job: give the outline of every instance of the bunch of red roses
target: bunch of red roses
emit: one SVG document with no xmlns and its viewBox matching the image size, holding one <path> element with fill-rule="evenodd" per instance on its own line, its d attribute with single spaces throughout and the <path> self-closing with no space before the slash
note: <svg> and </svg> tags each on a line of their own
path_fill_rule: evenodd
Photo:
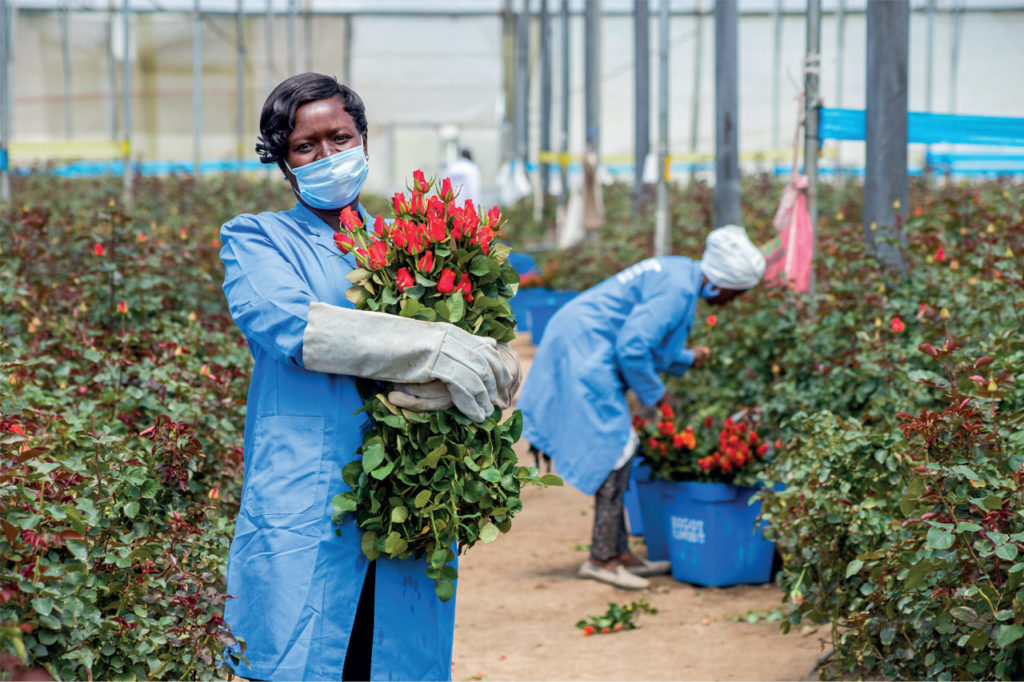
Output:
<svg viewBox="0 0 1024 682">
<path fill-rule="evenodd" d="M 371 231 L 366 230 L 358 214 L 347 207 L 341 213 L 339 230 L 333 239 L 343 255 L 353 251 L 360 266 L 365 270 L 383 273 L 402 293 L 417 286 L 432 288 L 443 295 L 459 291 L 468 304 L 474 300 L 471 272 L 444 258 L 456 250 L 477 247 L 487 257 L 496 240 L 501 218 L 497 205 L 487 213 L 484 223 L 472 201 L 467 199 L 462 206 L 457 205 L 449 178 L 444 178 L 437 193 L 425 199 L 425 194 L 433 183 L 428 183 L 422 171 L 416 170 L 414 176 L 411 197 L 407 199 L 404 193 L 396 193 L 391 200 L 395 218 L 389 226 L 380 214 L 375 217 Z"/>
<path fill-rule="evenodd" d="M 676 416 L 669 405 L 661 405 L 657 421 L 649 421 L 638 416 L 633 417 L 633 425 L 640 437 L 640 452 L 654 479 L 674 481 L 734 482 L 738 474 L 745 484 L 753 481 L 770 449 L 768 444 L 762 442 L 750 417 L 726 418 L 719 429 L 713 417 L 707 416 L 699 424 L 697 430 L 688 425 L 681 429 L 676 422 Z"/>
</svg>

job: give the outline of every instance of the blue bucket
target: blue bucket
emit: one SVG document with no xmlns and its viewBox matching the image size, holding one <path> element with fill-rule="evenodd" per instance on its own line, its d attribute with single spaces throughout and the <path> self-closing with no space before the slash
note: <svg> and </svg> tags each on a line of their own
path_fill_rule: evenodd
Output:
<svg viewBox="0 0 1024 682">
<path fill-rule="evenodd" d="M 665 503 L 667 494 L 671 498 L 671 489 L 675 484 L 657 480 L 641 480 L 637 479 L 636 482 L 644 530 L 644 538 L 647 549 L 647 559 L 657 561 L 669 559 L 669 551 L 666 527 L 666 512 Z"/>
<path fill-rule="evenodd" d="M 537 345 L 541 343 L 544 330 L 550 320 L 559 309 L 576 296 L 576 292 L 566 291 L 549 291 L 547 296 L 537 300 L 527 311 L 528 327 L 530 331 L 533 345 Z"/>
<path fill-rule="evenodd" d="M 676 485 L 670 499 L 665 501 L 668 543 L 673 577 L 678 581 L 714 587 L 731 585 L 769 583 L 772 578 L 771 570 L 775 544 L 763 539 L 755 520 L 760 511 L 760 502 L 748 504 L 758 489 L 722 483 L 688 482 Z"/>
</svg>

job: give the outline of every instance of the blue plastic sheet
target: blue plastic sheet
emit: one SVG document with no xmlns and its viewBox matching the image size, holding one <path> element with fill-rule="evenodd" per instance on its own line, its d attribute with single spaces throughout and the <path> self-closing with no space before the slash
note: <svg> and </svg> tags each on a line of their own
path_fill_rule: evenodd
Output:
<svg viewBox="0 0 1024 682">
<path fill-rule="evenodd" d="M 908 117 L 908 142 L 926 144 L 960 144 L 1024 146 L 1024 118 L 909 112 Z M 863 110 L 823 108 L 820 113 L 820 139 L 865 140 L 865 114 Z"/>
</svg>

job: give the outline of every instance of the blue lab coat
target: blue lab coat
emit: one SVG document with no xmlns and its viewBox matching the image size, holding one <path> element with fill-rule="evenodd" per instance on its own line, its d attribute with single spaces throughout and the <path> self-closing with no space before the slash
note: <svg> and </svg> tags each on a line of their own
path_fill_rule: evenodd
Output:
<svg viewBox="0 0 1024 682">
<path fill-rule="evenodd" d="M 575 297 L 563 306 L 548 323 L 516 404 L 523 414 L 523 437 L 551 457 L 559 476 L 586 494 L 595 493 L 623 454 L 632 426 L 625 391 L 630 388 L 644 405 L 653 406 L 666 391 L 659 372 L 681 375 L 693 365 L 693 352 L 684 347 L 693 324 L 702 278 L 700 262 L 677 256 L 645 259 Z"/>
<path fill-rule="evenodd" d="M 302 343 L 310 301 L 353 307 L 344 294 L 350 284 L 344 275 L 356 264 L 351 254 L 339 259 L 331 227 L 299 203 L 288 212 L 239 215 L 221 228 L 225 281 L 223 286 L 232 316 L 244 334 L 255 362 L 249 389 L 244 440 L 245 464 L 243 493 L 228 561 L 226 619 L 236 636 L 245 640 L 248 663 L 235 668 L 239 676 L 267 680 L 340 680 L 356 609 L 368 564 L 360 548 L 361 531 L 356 528 L 353 515 L 348 515 L 338 536 L 331 521 L 331 498 L 349 489 L 340 477 L 343 466 L 355 458 L 368 417 L 353 414 L 362 404 L 353 377 L 309 371 L 303 368 Z M 372 664 L 372 679 L 450 680 L 455 600 L 441 603 L 425 573 L 425 560 L 378 560 L 376 567 Z"/>
</svg>

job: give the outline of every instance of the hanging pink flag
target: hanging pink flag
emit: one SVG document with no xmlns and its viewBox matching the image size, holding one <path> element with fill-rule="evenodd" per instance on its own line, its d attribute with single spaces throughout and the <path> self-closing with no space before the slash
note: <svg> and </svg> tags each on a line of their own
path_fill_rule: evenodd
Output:
<svg viewBox="0 0 1024 682">
<path fill-rule="evenodd" d="M 778 284 L 788 283 L 794 290 L 806 293 L 809 287 L 813 252 L 813 229 L 807 208 L 806 191 L 807 182 L 805 178 L 793 173 L 784 191 L 774 221 L 777 236 L 773 242 L 765 247 L 767 265 L 764 277 L 765 283 Z"/>
</svg>

